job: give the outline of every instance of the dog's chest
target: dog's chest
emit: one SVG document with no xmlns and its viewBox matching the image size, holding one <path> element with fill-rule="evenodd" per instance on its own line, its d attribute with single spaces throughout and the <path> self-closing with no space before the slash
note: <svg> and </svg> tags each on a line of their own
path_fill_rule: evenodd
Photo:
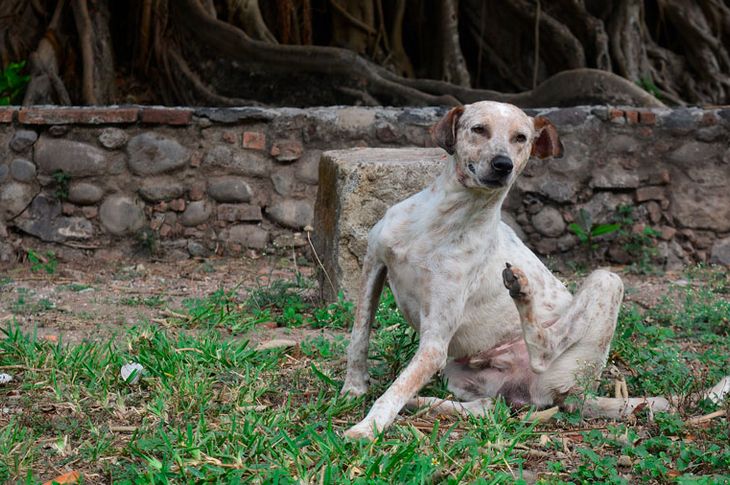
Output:
<svg viewBox="0 0 730 485">
<path fill-rule="evenodd" d="M 488 246 L 483 239 L 462 240 L 457 244 L 434 245 L 433 240 L 427 236 L 412 233 L 407 237 L 382 241 L 382 257 L 388 267 L 389 283 L 401 311 L 412 326 L 420 331 L 425 318 L 430 326 L 437 326 L 439 331 L 453 335 L 451 350 L 460 355 L 481 350 L 490 345 L 512 337 L 519 331 L 519 319 L 513 304 L 501 282 L 501 267 L 496 264 L 489 264 L 495 248 Z"/>
</svg>

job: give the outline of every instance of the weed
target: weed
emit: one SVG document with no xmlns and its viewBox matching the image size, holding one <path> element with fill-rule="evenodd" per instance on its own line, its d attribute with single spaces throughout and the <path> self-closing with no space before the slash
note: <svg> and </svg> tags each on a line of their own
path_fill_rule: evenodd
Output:
<svg viewBox="0 0 730 485">
<path fill-rule="evenodd" d="M 348 328 L 352 325 L 354 307 L 352 302 L 345 300 L 344 295 L 340 293 L 337 301 L 322 308 L 315 308 L 312 313 L 312 317 L 307 321 L 313 328 L 320 328 L 324 327 L 333 328 Z"/>
<path fill-rule="evenodd" d="M 59 201 L 67 201 L 69 194 L 69 185 L 71 178 L 68 174 L 61 170 L 57 170 L 51 174 L 56 186 L 55 193 L 56 196 Z"/>
<path fill-rule="evenodd" d="M 53 251 L 46 251 L 45 256 L 40 254 L 32 249 L 28 249 L 26 254 L 27 258 L 31 265 L 31 272 L 37 272 L 42 270 L 49 274 L 54 274 L 57 268 L 58 261 Z"/>
<path fill-rule="evenodd" d="M 259 311 L 266 309 L 275 308 L 283 309 L 290 308 L 301 310 L 307 306 L 302 297 L 305 291 L 313 287 L 313 283 L 297 273 L 294 281 L 280 280 L 276 280 L 267 286 L 259 286 L 251 291 L 246 303 L 249 308 Z"/>
<path fill-rule="evenodd" d="M 148 297 L 143 297 L 137 296 L 125 297 L 120 300 L 120 304 L 127 306 L 145 306 L 151 308 L 157 308 L 163 306 L 165 303 L 165 298 L 159 295 L 156 295 Z"/>
<path fill-rule="evenodd" d="M 632 262 L 628 268 L 629 272 L 637 274 L 656 274 L 657 270 L 654 264 L 658 255 L 658 251 L 656 245 L 656 239 L 659 234 L 659 232 L 648 226 L 635 233 L 633 230 L 635 220 L 633 215 L 634 207 L 629 205 L 620 205 L 617 209 L 616 220 L 620 227 L 619 236 L 623 248 L 632 258 Z"/>
<path fill-rule="evenodd" d="M 575 372 L 575 387 L 571 394 L 565 399 L 568 404 L 575 404 L 580 414 L 580 419 L 583 420 L 583 411 L 587 400 L 596 396 L 596 391 L 599 381 L 598 377 L 600 374 L 601 366 L 595 362 L 583 362 L 579 368 Z"/>
<path fill-rule="evenodd" d="M 636 81 L 637 85 L 659 100 L 663 100 L 659 89 L 656 85 L 651 77 L 645 77 L 647 78 L 642 78 Z"/>
<path fill-rule="evenodd" d="M 58 291 L 63 291 L 80 292 L 84 292 L 88 290 L 93 290 L 93 287 L 89 285 L 81 283 L 69 283 L 71 284 L 61 285 L 57 286 Z"/>
<path fill-rule="evenodd" d="M 335 357 L 344 355 L 347 344 L 342 336 L 338 336 L 333 339 L 320 335 L 313 338 L 307 339 L 301 343 L 301 349 L 304 354 L 309 357 L 328 359 Z"/>
<path fill-rule="evenodd" d="M 598 246 L 596 239 L 602 236 L 612 234 L 619 230 L 620 224 L 593 224 L 592 217 L 590 213 L 585 209 L 581 208 L 577 217 L 575 218 L 576 222 L 571 223 L 567 228 L 577 236 L 580 242 L 587 251 L 590 259 L 593 259 L 594 253 Z"/>
<path fill-rule="evenodd" d="M 9 63 L 5 69 L 0 70 L 0 106 L 6 106 L 18 103 L 30 79 L 29 75 L 23 73 L 26 63 L 26 61 L 14 63 Z"/>
<path fill-rule="evenodd" d="M 27 315 L 40 314 L 55 308 L 55 304 L 51 301 L 45 298 L 42 298 L 36 301 L 32 297 L 31 292 L 26 288 L 17 288 L 17 298 L 11 307 L 11 312 L 14 314 L 23 314 Z"/>
<path fill-rule="evenodd" d="M 146 226 L 135 235 L 137 250 L 142 253 L 148 255 L 153 255 L 157 253 L 159 246 L 159 238 L 157 232 Z"/>
</svg>

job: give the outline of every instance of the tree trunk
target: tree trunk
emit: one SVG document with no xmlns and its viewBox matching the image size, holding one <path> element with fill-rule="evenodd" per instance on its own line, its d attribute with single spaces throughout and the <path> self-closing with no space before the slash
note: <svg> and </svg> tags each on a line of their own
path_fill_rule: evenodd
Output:
<svg viewBox="0 0 730 485">
<path fill-rule="evenodd" d="M 73 12 L 80 41 L 83 64 L 82 94 L 84 103 L 89 105 L 108 104 L 115 98 L 115 67 L 112 55 L 112 49 L 111 36 L 109 30 L 109 10 L 107 0 L 72 0 Z"/>
<path fill-rule="evenodd" d="M 440 3 L 441 7 L 440 16 L 442 20 L 441 25 L 441 34 L 442 50 L 441 54 L 442 62 L 443 80 L 459 86 L 470 87 L 470 77 L 460 45 L 458 21 L 458 0 L 442 0 Z"/>
</svg>

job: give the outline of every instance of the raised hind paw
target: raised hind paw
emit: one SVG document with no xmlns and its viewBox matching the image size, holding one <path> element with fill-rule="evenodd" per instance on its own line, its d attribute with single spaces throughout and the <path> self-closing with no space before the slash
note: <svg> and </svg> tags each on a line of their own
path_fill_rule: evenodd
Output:
<svg viewBox="0 0 730 485">
<path fill-rule="evenodd" d="M 509 263 L 506 263 L 506 268 L 503 270 L 502 275 L 504 285 L 509 291 L 510 296 L 514 299 L 526 299 L 531 295 L 531 291 L 528 282 L 527 278 L 523 271 L 518 268 L 514 267 Z"/>
</svg>

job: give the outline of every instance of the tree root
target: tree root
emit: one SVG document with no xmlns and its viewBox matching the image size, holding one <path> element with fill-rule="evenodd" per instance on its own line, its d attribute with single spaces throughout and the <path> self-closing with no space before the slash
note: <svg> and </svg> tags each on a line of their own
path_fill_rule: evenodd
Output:
<svg viewBox="0 0 730 485">
<path fill-rule="evenodd" d="M 193 88 L 198 96 L 204 100 L 208 104 L 216 106 L 261 106 L 261 103 L 251 100 L 223 96 L 216 93 L 205 85 L 197 74 L 192 71 L 187 63 L 175 49 L 170 48 L 168 53 L 176 67 Z M 194 101 L 195 97 L 189 96 L 192 101 L 188 104 L 195 105 Z"/>
<path fill-rule="evenodd" d="M 289 100 L 307 96 L 307 88 L 293 83 L 324 79 L 315 96 L 319 103 L 350 99 L 363 104 L 451 105 L 487 99 L 510 102 L 523 107 L 564 106 L 579 103 L 601 103 L 662 106 L 654 96 L 670 104 L 700 103 L 727 104 L 730 100 L 730 55 L 725 47 L 730 43 L 730 6 L 726 0 L 612 0 L 608 2 L 516 0 L 448 0 L 438 4 L 438 16 L 429 15 L 435 6 L 422 0 L 322 0 L 313 8 L 311 0 L 280 0 L 264 3 L 257 0 L 138 0 L 129 17 L 132 35 L 109 30 L 110 17 L 125 14 L 112 0 L 68 0 L 45 0 L 1 0 L 0 5 L 0 55 L 3 65 L 28 58 L 31 78 L 23 103 L 102 104 L 115 100 L 116 75 L 111 46 L 128 65 L 131 75 L 152 78 L 160 84 L 153 94 L 169 104 L 256 105 L 255 101 L 220 95 L 202 73 L 214 64 L 198 62 L 216 56 L 224 61 L 224 69 L 251 75 L 240 82 L 262 93 L 271 93 L 271 85 L 294 88 Z M 514 93 L 470 88 L 470 84 L 502 90 L 530 90 Z M 68 91 L 63 80 L 79 81 L 79 87 Z M 323 19 L 332 21 L 331 29 L 322 33 Z M 347 48 L 311 45 L 328 41 Z M 50 22 L 46 24 L 50 4 L 55 7 Z M 414 74 L 437 79 L 413 79 Z M 131 45 L 134 55 L 124 53 Z"/>
<path fill-rule="evenodd" d="M 297 70 L 317 73 L 346 75 L 365 80 L 372 94 L 394 97 L 413 105 L 455 105 L 459 102 L 451 96 L 437 96 L 425 93 L 382 77 L 383 69 L 351 51 L 334 47 L 271 45 L 251 39 L 240 29 L 211 17 L 195 0 L 181 0 L 177 5 L 179 13 L 178 20 L 189 28 L 189 32 L 221 55 L 246 64 L 255 63 L 269 67 L 274 70 L 286 71 Z"/>
<path fill-rule="evenodd" d="M 366 81 L 369 94 L 399 99 L 399 101 L 415 105 L 451 105 L 486 100 L 510 102 L 522 107 L 562 106 L 578 104 L 600 103 L 623 104 L 641 106 L 664 106 L 661 102 L 630 82 L 611 73 L 590 69 L 580 69 L 560 73 L 544 82 L 534 90 L 513 94 L 467 88 L 439 81 L 409 79 L 403 78 L 347 50 L 329 47 L 271 45 L 250 39 L 243 31 L 209 16 L 195 0 L 182 0 L 179 4 L 180 12 L 179 21 L 187 26 L 193 35 L 223 56 L 244 63 L 267 61 L 267 67 L 274 69 L 291 69 L 324 74 L 336 74 Z"/>
</svg>

